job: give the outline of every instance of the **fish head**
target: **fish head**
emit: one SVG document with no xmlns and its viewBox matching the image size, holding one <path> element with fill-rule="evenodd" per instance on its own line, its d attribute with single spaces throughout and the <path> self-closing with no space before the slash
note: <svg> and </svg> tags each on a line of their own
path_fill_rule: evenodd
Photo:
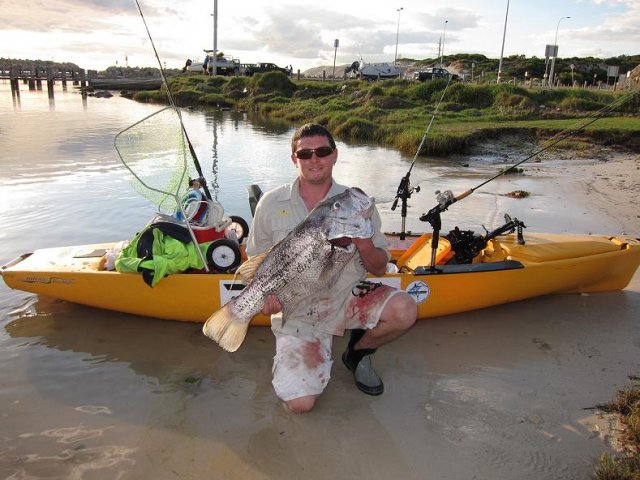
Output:
<svg viewBox="0 0 640 480">
<path fill-rule="evenodd" d="M 352 187 L 337 195 L 329 198 L 320 203 L 309 216 L 315 216 L 323 236 L 336 247 L 351 248 L 350 238 L 369 238 L 373 236 L 374 232 L 372 221 L 375 201 L 359 188 Z"/>
</svg>

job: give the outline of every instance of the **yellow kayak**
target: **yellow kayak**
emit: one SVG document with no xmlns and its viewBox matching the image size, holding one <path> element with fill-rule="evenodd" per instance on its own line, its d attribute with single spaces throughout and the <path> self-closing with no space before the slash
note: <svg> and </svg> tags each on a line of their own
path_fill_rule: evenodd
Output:
<svg viewBox="0 0 640 480">
<path fill-rule="evenodd" d="M 598 292 L 625 289 L 640 264 L 640 240 L 621 237 L 528 233 L 524 245 L 514 233 L 490 239 L 470 263 L 450 264 L 451 246 L 444 238 L 439 239 L 435 268 L 430 265 L 434 253 L 430 241 L 431 235 L 404 235 L 388 234 L 392 256 L 391 272 L 377 280 L 403 289 L 413 296 L 419 306 L 418 315 L 420 319 L 462 312 L 549 294 Z M 0 268 L 4 282 L 11 288 L 98 308 L 163 319 L 202 322 L 242 290 L 242 283 L 230 273 L 178 273 L 164 278 L 153 288 L 149 287 L 139 274 L 105 270 L 105 253 L 114 247 L 114 242 L 79 246 L 40 249 L 21 256 Z M 264 316 L 256 316 L 253 325 L 268 325 L 269 319 Z"/>
</svg>

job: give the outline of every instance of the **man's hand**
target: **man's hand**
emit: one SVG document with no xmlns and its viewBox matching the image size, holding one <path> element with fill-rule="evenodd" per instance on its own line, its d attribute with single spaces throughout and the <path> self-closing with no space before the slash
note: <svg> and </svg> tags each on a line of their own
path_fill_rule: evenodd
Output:
<svg viewBox="0 0 640 480">
<path fill-rule="evenodd" d="M 359 239 L 361 238 L 353 238 L 352 240 L 358 251 L 361 257 L 366 270 L 377 276 L 383 276 L 386 271 L 386 266 L 388 259 L 387 252 L 383 249 L 375 247 L 371 238 Z"/>
<path fill-rule="evenodd" d="M 282 310 L 282 306 L 276 295 L 269 295 L 265 300 L 262 310 L 263 315 L 271 315 L 279 312 Z"/>
</svg>

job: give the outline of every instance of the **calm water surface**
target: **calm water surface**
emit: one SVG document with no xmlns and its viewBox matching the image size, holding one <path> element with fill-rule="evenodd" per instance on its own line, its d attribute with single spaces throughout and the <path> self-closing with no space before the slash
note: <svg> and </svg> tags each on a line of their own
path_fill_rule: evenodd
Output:
<svg viewBox="0 0 640 480">
<path fill-rule="evenodd" d="M 309 440 L 317 429 L 282 413 L 270 386 L 272 339 L 267 329 L 252 329 L 247 340 L 252 346 L 229 356 L 203 337 L 197 325 L 158 321 L 90 309 L 14 291 L 0 282 L 0 430 L 0 478 L 201 478 L 222 471 L 220 478 L 293 478 L 302 471 L 310 478 L 340 477 L 311 453 L 297 460 L 293 432 Z M 108 99 L 83 98 L 74 91 L 56 90 L 54 99 L 49 99 L 46 92 L 22 90 L 19 99 L 12 98 L 8 84 L 0 82 L 0 264 L 36 248 L 129 239 L 154 215 L 154 205 L 133 190 L 130 175 L 120 163 L 113 146 L 115 134 L 160 108 L 116 97 Z M 257 182 L 264 190 L 291 180 L 296 175 L 288 154 L 293 127 L 269 122 L 250 123 L 242 113 L 183 111 L 184 121 L 208 180 L 226 212 L 250 218 L 245 186 Z M 505 210 L 525 220 L 529 227 L 545 227 L 545 215 L 558 213 L 560 192 L 542 189 L 541 184 L 553 185 L 546 173 L 498 181 L 446 213 L 443 231 L 456 225 L 473 229 L 497 227 Z M 335 175 L 340 182 L 360 186 L 376 198 L 387 230 L 400 230 L 400 214 L 389 210 L 400 179 L 407 172 L 411 159 L 385 147 L 339 143 L 340 156 Z M 423 188 L 410 202 L 408 229 L 424 230 L 417 217 L 435 204 L 434 190 L 447 188 L 459 194 L 494 174 L 505 159 L 488 156 L 474 159 L 470 168 L 462 168 L 469 158 L 419 160 L 412 172 L 413 183 Z M 412 468 L 398 451 L 383 449 L 368 478 L 423 478 L 414 467 L 422 462 L 417 454 Z M 352 399 L 339 384 L 327 398 L 344 397 L 319 426 L 329 438 L 339 436 Z M 387 422 L 383 409 L 368 413 L 377 426 L 368 433 L 401 444 L 404 432 Z M 597 222 L 579 215 L 550 230 L 590 231 Z M 499 194 L 518 189 L 540 192 L 534 200 L 512 201 Z M 341 447 L 331 453 L 342 455 Z"/>
</svg>

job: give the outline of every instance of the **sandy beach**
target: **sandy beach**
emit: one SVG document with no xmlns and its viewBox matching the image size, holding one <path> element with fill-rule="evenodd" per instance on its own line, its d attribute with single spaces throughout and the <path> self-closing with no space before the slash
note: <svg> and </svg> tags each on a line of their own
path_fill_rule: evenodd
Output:
<svg viewBox="0 0 640 480">
<path fill-rule="evenodd" d="M 9 379 L 29 392 L 2 406 L 2 433 L 0 443 L 0 478 L 93 479 L 343 479 L 586 479 L 591 477 L 593 459 L 615 446 L 615 419 L 593 408 L 610 401 L 631 375 L 640 374 L 640 275 L 638 271 L 625 291 L 586 295 L 558 295 L 419 322 L 410 333 L 377 352 L 374 362 L 387 387 L 381 397 L 368 397 L 355 389 L 351 375 L 338 360 L 347 342 L 343 337 L 335 341 L 332 380 L 313 412 L 298 416 L 285 411 L 271 388 L 271 361 L 275 344 L 268 328 L 252 328 L 242 348 L 235 354 L 225 353 L 201 334 L 199 325 L 139 318 L 29 297 L 5 327 L 16 351 L 28 344 L 32 352 L 12 365 Z M 613 155 L 609 161 L 579 160 L 537 165 L 536 175 L 544 178 L 549 192 L 555 188 L 581 208 L 600 232 L 640 237 L 640 219 L 637 200 L 640 189 L 640 161 L 636 155 Z M 64 371 L 54 370 L 47 358 L 63 353 L 74 359 Z M 556 230 L 571 228 L 562 217 L 549 220 Z M 73 379 L 76 390 L 55 381 L 62 376 Z"/>
</svg>

